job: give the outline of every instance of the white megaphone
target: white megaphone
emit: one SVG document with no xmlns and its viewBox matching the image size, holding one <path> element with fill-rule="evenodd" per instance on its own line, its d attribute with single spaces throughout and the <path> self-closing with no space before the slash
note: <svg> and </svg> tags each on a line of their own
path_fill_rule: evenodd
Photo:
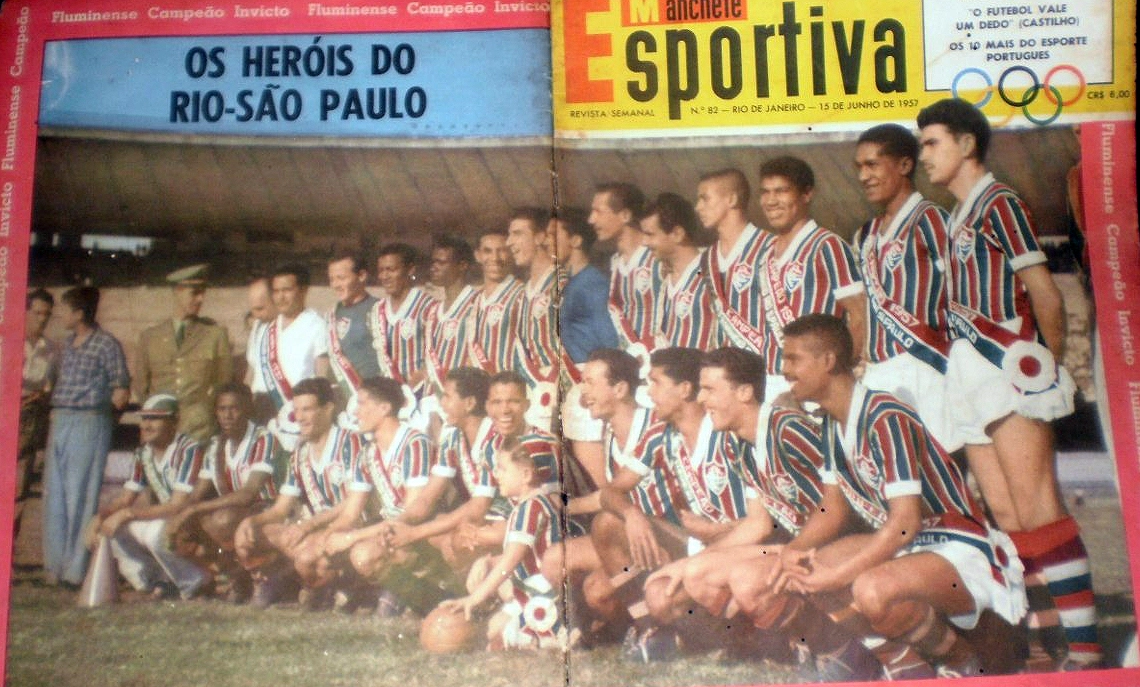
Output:
<svg viewBox="0 0 1140 687">
<path fill-rule="evenodd" d="M 111 548 L 110 540 L 105 536 L 100 536 L 96 545 L 93 556 L 77 600 L 77 606 L 82 607 L 95 607 L 105 604 L 117 602 L 118 598 L 117 586 L 118 582 L 118 571 Z"/>
</svg>

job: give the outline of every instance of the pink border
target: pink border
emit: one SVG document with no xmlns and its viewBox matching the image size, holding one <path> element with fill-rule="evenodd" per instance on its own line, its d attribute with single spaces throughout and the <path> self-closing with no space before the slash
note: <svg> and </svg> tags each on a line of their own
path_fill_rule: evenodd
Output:
<svg viewBox="0 0 1140 687">
<path fill-rule="evenodd" d="M 403 16 L 396 20 L 369 17 L 309 18 L 305 0 L 280 0 L 248 4 L 287 7 L 292 15 L 286 19 L 152 20 L 145 18 L 148 4 L 137 0 L 93 0 L 67 11 L 139 11 L 141 18 L 136 21 L 51 24 L 52 9 L 41 0 L 8 0 L 0 12 L 0 57 L 3 67 L 0 90 L 5 103 L 11 103 L 13 89 L 19 89 L 20 102 L 16 114 L 16 158 L 13 169 L 0 169 L 0 188 L 11 191 L 10 236 L 0 238 L 0 250 L 7 250 L 7 273 L 0 272 L 0 287 L 6 287 L 0 309 L 0 342 L 19 342 L 23 331 L 23 300 L 26 293 L 28 237 L 31 216 L 39 87 L 44 42 L 55 39 L 109 37 L 244 34 L 477 30 L 496 28 L 544 28 L 550 25 L 548 12 L 538 11 L 509 15 L 461 15 L 447 19 Z M 1116 455 L 1133 457 L 1118 463 L 1123 513 L 1140 514 L 1140 421 L 1128 401 L 1130 387 L 1140 398 L 1140 365 L 1129 366 L 1119 357 L 1120 327 L 1114 327 L 1121 312 L 1130 316 L 1134 341 L 1140 342 L 1140 238 L 1137 234 L 1135 174 L 1135 139 L 1132 121 L 1083 124 L 1081 130 L 1087 235 L 1093 271 L 1100 337 L 1106 352 L 1107 397 L 1115 399 L 1111 413 Z M 1127 687 L 1140 683 L 1140 669 L 1119 669 L 1091 672 L 1023 675 L 971 680 L 969 684 L 1035 687 L 1072 684 Z M 0 667 L 6 663 L 12 548 L 0 547 L 0 646 Z M 14 470 L 1 470 L 0 475 L 0 532 L 10 532 L 14 508 Z M 13 465 L 19 413 L 0 415 L 0 462 Z M 10 344 L 0 349 L 0 386 L 6 393 L 19 388 L 21 373 Z M 1124 520 L 1128 550 L 1140 552 L 1140 524 L 1134 516 Z M 1109 268 L 1110 238 L 1115 240 L 1119 269 L 1117 277 Z M 1103 202 L 1107 180 L 1117 202 L 1110 208 Z M 1140 568 L 1132 562 L 1132 587 L 1140 590 Z M 23 45 L 23 65 L 15 65 L 16 50 Z M 8 129 L 11 113 L 4 107 L 3 129 Z M 389 3 L 405 8 L 414 0 L 394 0 Z M 945 681 L 921 681 L 907 684 L 944 685 Z M 56 0 L 56 8 L 77 3 Z M 1120 227 L 1118 235 L 1110 236 L 1110 227 Z M 495 0 L 479 0 L 489 7 Z M 1113 164 L 1107 176 L 1104 167 Z M 22 32 L 28 39 L 20 44 Z"/>
</svg>

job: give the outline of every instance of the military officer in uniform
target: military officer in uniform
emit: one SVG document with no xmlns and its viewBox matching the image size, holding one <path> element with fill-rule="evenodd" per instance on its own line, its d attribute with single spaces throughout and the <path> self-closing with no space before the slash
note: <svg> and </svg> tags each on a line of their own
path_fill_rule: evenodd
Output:
<svg viewBox="0 0 1140 687">
<path fill-rule="evenodd" d="M 205 297 L 207 265 L 199 264 L 177 270 L 167 275 L 167 282 L 173 286 L 174 316 L 144 330 L 140 337 L 136 365 L 136 396 L 145 399 L 157 393 L 170 393 L 177 398 L 181 409 L 179 431 L 189 435 L 199 442 L 206 441 L 215 431 L 212 411 L 216 389 L 232 380 L 232 355 L 227 330 L 210 319 L 198 316 Z"/>
</svg>

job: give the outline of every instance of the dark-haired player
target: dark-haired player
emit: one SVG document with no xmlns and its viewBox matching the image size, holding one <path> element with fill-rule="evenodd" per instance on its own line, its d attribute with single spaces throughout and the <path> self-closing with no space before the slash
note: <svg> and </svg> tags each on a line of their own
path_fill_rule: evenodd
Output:
<svg viewBox="0 0 1140 687">
<path fill-rule="evenodd" d="M 438 314 L 438 301 L 421 288 L 415 285 L 416 250 L 407 244 L 395 243 L 381 247 L 377 257 L 377 281 L 386 293 L 386 297 L 378 301 L 372 312 L 373 344 L 383 374 L 410 388 L 420 397 L 427 374 L 427 347 L 434 331 Z"/>
<path fill-rule="evenodd" d="M 713 303 L 714 296 L 701 270 L 703 252 L 700 235 L 701 229 L 691 204 L 677 194 L 663 193 L 657 197 L 647 209 L 641 223 L 642 236 L 648 249 L 668 268 L 659 297 L 660 318 L 653 348 L 682 347 L 710 350 L 721 345 L 722 335 Z"/>
<path fill-rule="evenodd" d="M 781 352 L 783 345 L 783 327 L 799 317 L 811 313 L 844 314 L 860 351 L 865 340 L 866 298 L 850 246 L 832 232 L 822 228 L 811 218 L 810 205 L 815 189 L 814 173 L 808 164 L 798 158 L 787 156 L 767 160 L 760 168 L 760 204 L 773 237 L 760 257 L 756 275 L 763 296 L 765 322 L 763 348 L 759 351 L 767 360 L 767 387 L 764 397 L 773 403 L 788 387 L 782 376 Z"/>
<path fill-rule="evenodd" d="M 921 161 L 931 181 L 953 193 L 958 202 L 950 217 L 949 331 L 953 340 L 947 374 L 948 404 L 955 430 L 966 445 L 967 459 L 997 524 L 1011 534 L 1026 567 L 1035 626 L 1046 628 L 1041 641 L 1059 664 L 1096 665 L 1101 654 L 1096 632 L 1096 616 L 1088 559 L 1076 522 L 1065 510 L 1056 473 L 1052 431 L 1049 421 L 1072 413 L 1075 384 L 1061 365 L 1066 327 L 1061 294 L 1052 279 L 1026 206 L 1013 190 L 995 180 L 984 165 L 991 132 L 985 116 L 965 101 L 947 98 L 919 112 Z M 1054 606 L 1059 612 L 1064 641 L 1051 632 Z"/>
<path fill-rule="evenodd" d="M 653 347 L 655 331 L 658 325 L 657 301 L 660 297 L 663 274 L 661 264 L 643 244 L 639 227 L 645 202 L 644 193 L 634 185 L 624 182 L 608 182 L 596 186 L 588 220 L 600 241 L 615 242 L 616 253 L 611 257 L 608 310 L 623 349 L 640 342 L 647 350 Z"/>
<path fill-rule="evenodd" d="M 873 389 L 888 391 L 917 410 L 931 434 L 949 451 L 960 447 L 947 426 L 944 380 L 949 344 L 946 328 L 946 277 L 948 254 L 947 213 L 917 193 L 913 180 L 918 158 L 918 142 L 907 129 L 891 123 L 870 128 L 859 137 L 855 153 L 855 167 L 866 198 L 883 212 L 861 227 L 853 241 L 869 305 L 867 362 L 861 382 Z"/>
</svg>

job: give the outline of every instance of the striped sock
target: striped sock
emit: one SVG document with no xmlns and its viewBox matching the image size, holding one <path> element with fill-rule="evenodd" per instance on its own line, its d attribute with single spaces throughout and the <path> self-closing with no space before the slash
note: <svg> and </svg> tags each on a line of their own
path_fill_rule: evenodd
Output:
<svg viewBox="0 0 1140 687">
<path fill-rule="evenodd" d="M 1049 595 L 1056 609 L 1068 646 L 1067 659 L 1081 665 L 1092 665 L 1100 662 L 1102 656 L 1096 628 L 1097 619 L 1087 551 L 1080 537 L 1078 525 L 1072 517 L 1066 517 L 1030 531 L 1016 533 L 1014 540 L 1023 558 L 1028 559 L 1044 581 Z"/>
</svg>

